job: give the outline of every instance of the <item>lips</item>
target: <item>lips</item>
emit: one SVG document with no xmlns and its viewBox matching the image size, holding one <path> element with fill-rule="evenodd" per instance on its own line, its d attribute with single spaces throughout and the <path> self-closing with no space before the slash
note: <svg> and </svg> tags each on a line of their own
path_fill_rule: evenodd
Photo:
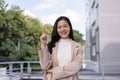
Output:
<svg viewBox="0 0 120 80">
<path fill-rule="evenodd" d="M 63 31 L 59 33 L 62 35 L 66 35 L 67 33 L 67 31 Z"/>
</svg>

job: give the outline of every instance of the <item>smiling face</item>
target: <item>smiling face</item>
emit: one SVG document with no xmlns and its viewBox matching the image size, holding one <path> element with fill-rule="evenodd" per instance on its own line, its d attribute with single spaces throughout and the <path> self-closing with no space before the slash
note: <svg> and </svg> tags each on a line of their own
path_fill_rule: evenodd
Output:
<svg viewBox="0 0 120 80">
<path fill-rule="evenodd" d="M 60 38 L 65 39 L 69 38 L 70 28 L 69 24 L 67 22 L 67 20 L 66 22 L 63 18 L 63 20 L 60 20 L 57 25 L 57 31 L 60 37 Z"/>
</svg>

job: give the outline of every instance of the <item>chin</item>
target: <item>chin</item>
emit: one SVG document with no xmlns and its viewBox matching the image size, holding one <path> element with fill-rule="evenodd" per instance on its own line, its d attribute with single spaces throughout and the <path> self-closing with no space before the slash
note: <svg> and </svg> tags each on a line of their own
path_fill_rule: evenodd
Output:
<svg viewBox="0 0 120 80">
<path fill-rule="evenodd" d="M 70 37 L 64 36 L 60 37 L 63 39 L 68 39 Z"/>
</svg>

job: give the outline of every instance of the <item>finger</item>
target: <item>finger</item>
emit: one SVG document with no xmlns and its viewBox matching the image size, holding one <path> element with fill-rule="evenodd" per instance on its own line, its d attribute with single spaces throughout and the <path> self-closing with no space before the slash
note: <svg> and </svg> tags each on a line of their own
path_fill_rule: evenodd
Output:
<svg viewBox="0 0 120 80">
<path fill-rule="evenodd" d="M 50 70 L 47 70 L 47 72 L 52 72 L 51 68 Z"/>
<path fill-rule="evenodd" d="M 43 29 L 42 30 L 42 34 L 44 34 L 45 33 Z"/>
<path fill-rule="evenodd" d="M 45 34 L 45 29 L 46 28 L 42 27 L 42 34 Z"/>
</svg>

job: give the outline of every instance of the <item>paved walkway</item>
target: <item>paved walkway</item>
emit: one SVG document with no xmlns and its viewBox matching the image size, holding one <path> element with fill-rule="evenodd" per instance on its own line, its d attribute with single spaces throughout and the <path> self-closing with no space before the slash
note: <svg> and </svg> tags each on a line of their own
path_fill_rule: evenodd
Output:
<svg viewBox="0 0 120 80">
<path fill-rule="evenodd" d="M 82 72 L 78 74 L 80 75 L 79 76 L 80 80 L 120 80 L 120 74 L 116 75 L 118 74 L 112 75 L 114 74 L 111 75 L 107 74 L 106 73 L 104 77 L 102 73 L 88 72 Z M 21 80 L 42 80 L 43 76 L 43 74 L 41 73 L 34 73 L 29 75 L 27 74 L 23 74 L 23 79 Z M 12 79 L 8 78 L 10 77 L 6 75 L 7 76 L 3 75 L 5 76 L 1 76 L 0 79 L 1 80 L 16 80 L 20 80 L 20 75 L 14 75 L 10 78 Z"/>
</svg>

